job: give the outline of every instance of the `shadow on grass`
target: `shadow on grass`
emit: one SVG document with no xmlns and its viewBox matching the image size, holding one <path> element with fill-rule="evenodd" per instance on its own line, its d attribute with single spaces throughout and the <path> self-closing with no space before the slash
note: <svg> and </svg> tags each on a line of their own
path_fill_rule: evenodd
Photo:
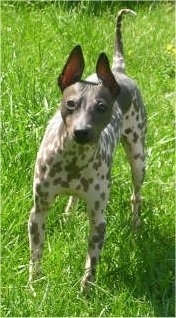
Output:
<svg viewBox="0 0 176 318">
<path fill-rule="evenodd" d="M 156 317 L 174 317 L 174 269 L 174 249 L 175 251 L 174 236 L 163 226 L 161 227 L 157 224 L 155 216 L 151 212 L 154 207 L 148 203 L 146 208 L 144 205 L 147 221 L 144 217 L 143 225 L 139 234 L 134 236 L 130 231 L 130 225 L 128 224 L 122 231 L 122 233 L 118 248 L 110 263 L 107 260 L 108 266 L 108 275 L 104 278 L 109 289 L 112 291 L 112 285 L 114 290 L 118 290 L 121 282 L 127 287 L 132 295 L 136 299 L 147 299 L 152 305 Z"/>
<path fill-rule="evenodd" d="M 116 10 L 118 9 L 116 8 L 122 9 L 120 8 L 138 9 L 143 7 L 148 8 L 152 8 L 152 9 L 158 6 L 158 3 L 155 1 L 119 1 L 119 3 L 115 3 L 117 2 L 113 0 L 105 1 L 86 1 L 86 4 L 82 1 L 38 1 L 34 0 L 24 1 L 16 1 L 12 0 L 10 1 L 4 1 L 3 6 L 7 6 L 8 5 L 12 6 L 17 10 L 22 9 L 31 10 L 43 10 L 48 7 L 52 7 L 56 10 L 61 8 L 66 10 L 70 12 L 75 11 L 75 10 L 80 11 L 84 14 L 90 14 L 88 15 L 98 16 L 108 11 L 112 12 Z"/>
</svg>

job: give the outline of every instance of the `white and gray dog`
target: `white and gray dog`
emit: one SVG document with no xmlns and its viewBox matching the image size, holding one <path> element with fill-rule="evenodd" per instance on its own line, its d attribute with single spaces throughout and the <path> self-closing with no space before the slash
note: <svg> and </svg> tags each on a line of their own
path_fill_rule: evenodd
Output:
<svg viewBox="0 0 176 318">
<path fill-rule="evenodd" d="M 58 80 L 62 95 L 60 106 L 48 125 L 37 156 L 34 178 L 34 204 L 30 214 L 28 225 L 30 248 L 30 281 L 34 280 L 40 269 L 40 263 L 42 256 L 44 240 L 45 219 L 49 208 L 58 194 L 66 193 L 72 197 L 80 197 L 85 201 L 90 224 L 90 230 L 88 244 L 88 251 L 86 260 L 85 271 L 81 284 L 82 291 L 87 291 L 95 277 L 96 267 L 104 241 L 106 228 L 105 211 L 108 200 L 110 188 L 110 179 L 113 153 L 116 146 L 121 140 L 131 167 L 133 187 L 133 193 L 131 197 L 134 227 L 138 227 L 140 223 L 140 204 L 141 200 L 140 191 L 143 181 L 145 171 L 144 144 L 146 125 L 146 114 L 140 92 L 133 80 L 126 75 L 123 54 L 121 27 L 122 16 L 127 13 L 135 14 L 133 10 L 123 9 L 118 14 L 116 24 L 115 51 L 111 70 L 108 59 L 105 53 L 100 53 L 96 66 L 96 72 L 85 80 L 81 79 L 84 68 L 84 60 L 82 51 L 79 45 L 73 48 Z"/>
</svg>

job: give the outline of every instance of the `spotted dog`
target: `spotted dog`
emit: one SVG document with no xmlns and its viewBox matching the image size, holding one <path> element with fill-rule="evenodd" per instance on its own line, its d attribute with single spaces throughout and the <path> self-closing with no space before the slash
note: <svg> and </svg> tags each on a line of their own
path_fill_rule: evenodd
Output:
<svg viewBox="0 0 176 318">
<path fill-rule="evenodd" d="M 122 141 L 132 171 L 133 192 L 131 200 L 134 226 L 138 227 L 140 223 L 140 204 L 141 200 L 140 191 L 144 176 L 145 169 L 144 154 L 144 142 L 146 126 L 146 116 L 143 101 L 139 90 L 133 80 L 126 75 L 123 54 L 121 27 L 122 16 L 127 13 L 135 14 L 133 10 L 123 9 L 118 14 L 116 24 L 115 47 L 112 70 L 105 52 L 99 55 L 96 66 L 96 72 L 85 80 L 81 80 L 84 68 L 84 59 L 81 47 L 77 45 L 71 52 L 61 74 L 58 78 L 58 84 L 62 92 L 62 97 L 60 106 L 51 120 L 47 128 L 38 153 L 35 167 L 33 191 L 34 195 L 34 204 L 30 214 L 28 225 L 30 248 L 29 280 L 33 281 L 40 270 L 40 262 L 43 254 L 45 221 L 48 210 L 57 195 L 62 193 L 81 198 L 85 201 L 90 225 L 87 256 L 84 275 L 81 282 L 82 291 L 87 291 L 94 280 L 96 271 L 96 267 L 104 241 L 106 228 L 105 211 L 109 196 L 110 186 L 110 181 L 113 153 L 116 145 Z M 69 204 L 73 201 L 71 197 Z"/>
</svg>

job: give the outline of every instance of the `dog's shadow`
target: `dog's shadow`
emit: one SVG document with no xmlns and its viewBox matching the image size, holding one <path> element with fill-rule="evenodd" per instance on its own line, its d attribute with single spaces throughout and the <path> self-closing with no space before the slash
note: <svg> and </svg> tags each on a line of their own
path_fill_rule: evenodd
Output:
<svg viewBox="0 0 176 318">
<path fill-rule="evenodd" d="M 105 283 L 110 293 L 112 293 L 112 289 L 118 293 L 119 287 L 123 284 L 133 296 L 136 299 L 146 299 L 151 305 L 156 316 L 174 316 L 174 258 L 175 252 L 174 234 L 169 232 L 168 229 L 163 226 L 159 226 L 156 221 L 156 217 L 152 213 L 154 206 L 148 202 L 144 206 L 145 215 L 142 215 L 143 221 L 142 227 L 138 234 L 130 232 L 130 221 L 122 230 L 121 238 L 119 241 L 115 241 L 115 235 L 114 238 L 113 246 L 109 246 L 112 257 L 109 259 L 110 254 L 104 254 L 104 261 L 107 265 L 102 279 L 106 281 Z M 117 230 L 121 231 L 121 226 L 119 223 Z"/>
</svg>

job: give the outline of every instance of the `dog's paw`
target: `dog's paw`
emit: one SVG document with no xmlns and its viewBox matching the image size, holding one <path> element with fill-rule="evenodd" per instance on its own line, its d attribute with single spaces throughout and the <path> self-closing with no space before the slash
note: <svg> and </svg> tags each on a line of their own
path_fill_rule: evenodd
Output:
<svg viewBox="0 0 176 318">
<path fill-rule="evenodd" d="M 37 280 L 42 276 L 42 272 L 41 267 L 39 262 L 35 263 L 35 264 L 32 262 L 30 262 L 29 267 L 29 278 L 28 282 L 31 284 L 33 282 Z"/>
<path fill-rule="evenodd" d="M 94 277 L 90 274 L 85 274 L 82 279 L 81 282 L 81 293 L 85 295 L 88 295 L 89 294 L 91 289 L 93 285 L 92 283 L 94 279 Z"/>
</svg>

